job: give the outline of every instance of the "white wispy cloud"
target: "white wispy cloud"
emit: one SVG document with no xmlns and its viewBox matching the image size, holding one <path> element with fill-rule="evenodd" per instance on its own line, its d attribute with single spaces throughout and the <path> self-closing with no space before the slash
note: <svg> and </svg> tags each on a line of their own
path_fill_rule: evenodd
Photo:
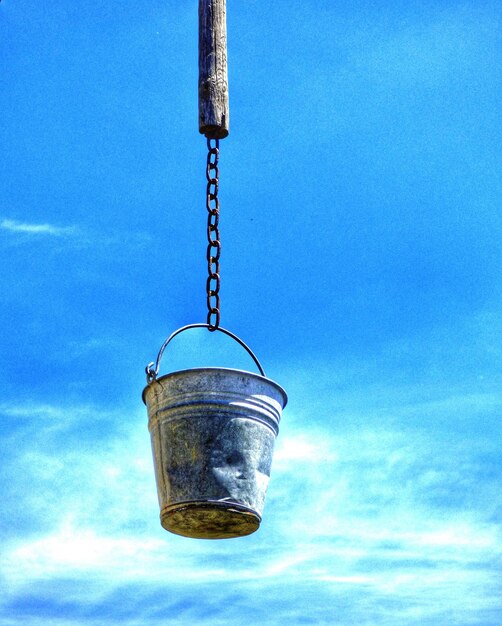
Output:
<svg viewBox="0 0 502 626">
<path fill-rule="evenodd" d="M 465 476 L 482 469 L 489 447 L 416 428 L 412 436 L 394 416 L 398 408 L 389 400 L 388 412 L 394 415 L 392 423 L 379 415 L 380 427 L 364 416 L 334 431 L 317 424 L 306 430 L 289 409 L 279 438 L 262 530 L 254 536 L 226 542 L 193 541 L 171 535 L 160 528 L 146 417 L 142 409 L 111 412 L 93 407 L 26 404 L 1 411 L 17 426 L 10 435 L 9 449 L 17 452 L 2 461 L 12 491 L 4 487 L 4 510 L 30 511 L 30 522 L 24 531 L 4 539 L 0 573 L 11 593 L 24 594 L 53 580 L 50 589 L 59 589 L 59 581 L 74 582 L 73 597 L 79 607 L 103 602 L 140 583 L 143 587 L 129 608 L 149 624 L 161 623 L 162 611 L 170 611 L 180 592 L 186 603 L 185 623 L 201 619 L 198 606 L 189 599 L 196 589 L 201 607 L 217 600 L 223 605 L 212 623 L 243 623 L 234 600 L 229 603 L 228 589 L 243 597 L 253 592 L 270 604 L 280 594 L 282 610 L 267 623 L 278 624 L 298 618 L 298 594 L 314 594 L 329 606 L 339 598 L 350 598 L 350 607 L 344 609 L 344 623 L 360 623 L 361 597 L 371 598 L 371 607 L 397 603 L 393 619 L 367 618 L 366 623 L 443 623 L 443 612 L 457 610 L 463 618 L 497 608 L 496 590 L 502 555 L 502 534 L 486 508 L 471 493 L 477 488 L 485 500 L 497 486 L 493 478 L 470 485 Z M 424 411 L 455 415 L 472 410 L 473 398 L 469 396 L 401 408 L 405 420 Z M 483 405 L 491 413 L 497 398 L 480 396 L 477 417 Z M 156 598 L 151 615 L 139 603 L 144 594 Z M 45 601 L 57 604 L 58 598 L 50 590 Z M 460 490 L 463 502 L 459 504 L 449 496 Z M 100 593 L 87 583 L 100 579 Z"/>
<path fill-rule="evenodd" d="M 40 224 L 21 222 L 15 220 L 3 219 L 0 223 L 0 228 L 6 231 L 28 235 L 42 235 L 57 236 L 72 235 L 76 233 L 77 229 L 73 226 L 62 227 L 46 223 Z"/>
</svg>

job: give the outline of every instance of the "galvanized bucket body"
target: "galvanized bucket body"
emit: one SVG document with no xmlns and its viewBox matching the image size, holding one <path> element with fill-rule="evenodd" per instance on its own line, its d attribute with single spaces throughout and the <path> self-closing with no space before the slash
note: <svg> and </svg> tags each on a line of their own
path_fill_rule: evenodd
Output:
<svg viewBox="0 0 502 626">
<path fill-rule="evenodd" d="M 183 536 L 212 539 L 234 537 L 247 535 L 257 530 L 260 524 L 270 474 L 274 444 L 278 431 L 281 412 L 287 401 L 286 393 L 279 385 L 265 377 L 245 371 L 220 368 L 200 368 L 175 372 L 153 380 L 144 390 L 143 399 L 147 407 L 160 509 L 161 524 L 167 530 Z"/>
</svg>

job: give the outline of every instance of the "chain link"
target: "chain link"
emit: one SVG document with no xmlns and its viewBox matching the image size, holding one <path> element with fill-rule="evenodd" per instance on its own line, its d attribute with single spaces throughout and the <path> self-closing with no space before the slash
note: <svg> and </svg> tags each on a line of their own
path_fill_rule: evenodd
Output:
<svg viewBox="0 0 502 626">
<path fill-rule="evenodd" d="M 206 281 L 207 303 L 208 312 L 207 317 L 207 322 L 210 332 L 218 329 L 220 321 L 220 266 L 219 262 L 221 251 L 221 246 L 219 228 L 219 201 L 218 196 L 219 174 L 218 164 L 219 156 L 219 140 L 206 139 L 208 151 L 206 171 L 207 186 L 206 191 L 206 205 L 208 213 L 207 232 L 208 247 L 207 252 L 208 276 Z"/>
</svg>

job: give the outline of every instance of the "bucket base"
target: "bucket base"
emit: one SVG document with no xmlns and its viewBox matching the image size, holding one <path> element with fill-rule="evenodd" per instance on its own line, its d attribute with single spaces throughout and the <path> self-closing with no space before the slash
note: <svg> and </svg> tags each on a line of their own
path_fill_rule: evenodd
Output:
<svg viewBox="0 0 502 626">
<path fill-rule="evenodd" d="M 180 503 L 166 507 L 161 512 L 161 525 L 168 531 L 181 536 L 204 539 L 222 539 L 246 536 L 258 530 L 262 519 L 252 510 L 231 502 L 214 502 L 206 500 Z"/>
</svg>

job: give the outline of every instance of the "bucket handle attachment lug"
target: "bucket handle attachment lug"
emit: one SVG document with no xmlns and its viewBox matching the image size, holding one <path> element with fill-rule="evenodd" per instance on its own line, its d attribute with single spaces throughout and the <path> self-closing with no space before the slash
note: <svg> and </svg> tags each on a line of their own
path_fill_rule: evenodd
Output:
<svg viewBox="0 0 502 626">
<path fill-rule="evenodd" d="M 164 352 L 167 346 L 174 337 L 188 329 L 197 328 L 209 328 L 209 324 L 203 323 L 194 323 L 182 327 L 173 332 L 163 343 L 160 349 L 155 364 L 153 361 L 148 364 L 145 369 L 148 384 L 151 384 L 155 381 L 160 369 L 160 363 Z M 213 330 L 221 332 L 229 336 L 245 349 L 251 357 L 259 370 L 260 374 L 264 377 L 266 377 L 265 373 L 259 361 L 253 352 L 239 337 L 228 330 L 218 326 L 217 328 L 213 328 Z"/>
</svg>

